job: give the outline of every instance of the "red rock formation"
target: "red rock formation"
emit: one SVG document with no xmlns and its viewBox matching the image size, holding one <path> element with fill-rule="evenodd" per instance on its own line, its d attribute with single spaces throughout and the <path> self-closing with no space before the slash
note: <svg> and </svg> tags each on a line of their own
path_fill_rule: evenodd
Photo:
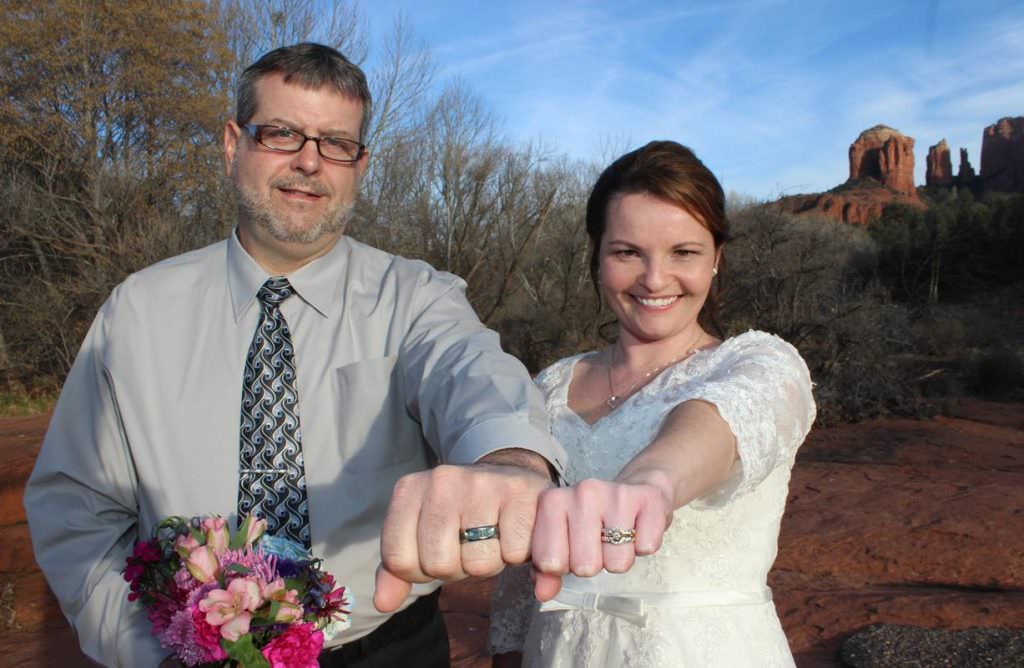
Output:
<svg viewBox="0 0 1024 668">
<path fill-rule="evenodd" d="M 849 149 L 850 177 L 846 183 L 826 193 L 790 196 L 781 199 L 775 204 L 781 212 L 802 215 L 823 215 L 846 223 L 867 224 L 881 216 L 886 206 L 893 204 L 904 204 L 920 208 L 924 205 L 917 195 L 913 179 L 914 160 L 913 153 L 914 139 L 886 126 L 878 125 L 861 133 Z M 948 151 L 946 147 L 946 173 L 950 174 Z M 945 147 L 944 140 L 938 147 Z"/>
<path fill-rule="evenodd" d="M 877 184 L 867 185 L 863 182 L 852 185 L 846 184 L 827 193 L 787 196 L 774 203 L 780 212 L 798 215 L 820 215 L 847 223 L 865 225 L 880 217 L 888 205 L 895 204 L 903 204 L 921 209 L 924 205 L 919 198 L 908 196 Z"/>
<path fill-rule="evenodd" d="M 985 128 L 983 135 L 981 162 L 981 176 L 985 190 L 1008 192 L 1024 192 L 1024 117 L 1005 117 L 994 124 Z"/>
<path fill-rule="evenodd" d="M 947 187 L 952 185 L 953 179 L 950 151 L 944 138 L 937 144 L 929 147 L 926 163 L 926 185 Z"/>
<path fill-rule="evenodd" d="M 894 129 L 883 125 L 878 125 L 861 133 L 849 149 L 850 171 L 849 182 L 870 178 L 885 186 L 912 198 L 917 199 L 913 176 L 914 164 L 914 139 L 906 136 Z"/>
<path fill-rule="evenodd" d="M 961 147 L 960 152 L 960 162 L 957 177 L 958 182 L 965 184 L 969 183 L 975 179 L 976 173 L 969 161 L 967 149 Z"/>
</svg>

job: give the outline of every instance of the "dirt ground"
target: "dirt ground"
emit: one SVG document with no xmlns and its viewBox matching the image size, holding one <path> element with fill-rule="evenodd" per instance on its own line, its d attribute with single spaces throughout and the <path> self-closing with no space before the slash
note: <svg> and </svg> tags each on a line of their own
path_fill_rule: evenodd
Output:
<svg viewBox="0 0 1024 668">
<path fill-rule="evenodd" d="M 779 557 L 769 578 L 777 608 L 799 668 L 840 667 L 835 651 L 847 635 L 869 624 L 883 622 L 949 629 L 976 627 L 1024 628 L 1024 405 L 965 400 L 950 402 L 940 417 L 924 421 L 892 419 L 814 430 L 798 456 L 780 539 Z M 0 653 L 2 665 L 14 667 L 86 666 L 73 638 L 33 560 L 21 501 L 22 489 L 45 432 L 48 416 L 0 419 L 0 456 L 5 463 L 0 473 Z M 475 581 L 447 587 L 442 602 L 452 638 L 453 665 L 462 668 L 486 666 L 489 581 Z"/>
</svg>

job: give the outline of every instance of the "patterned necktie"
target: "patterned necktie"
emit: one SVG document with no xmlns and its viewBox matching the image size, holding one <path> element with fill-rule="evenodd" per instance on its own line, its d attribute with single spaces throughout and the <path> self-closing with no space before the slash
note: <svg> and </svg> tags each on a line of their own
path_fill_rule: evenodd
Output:
<svg viewBox="0 0 1024 668">
<path fill-rule="evenodd" d="M 311 544 L 300 425 L 294 354 L 289 329 L 278 305 L 294 293 L 286 278 L 269 278 L 256 295 L 261 305 L 261 317 L 248 352 L 243 379 L 241 411 L 240 474 L 238 501 L 238 520 L 251 513 L 268 520 L 267 532 L 293 540 L 309 548 Z"/>
</svg>

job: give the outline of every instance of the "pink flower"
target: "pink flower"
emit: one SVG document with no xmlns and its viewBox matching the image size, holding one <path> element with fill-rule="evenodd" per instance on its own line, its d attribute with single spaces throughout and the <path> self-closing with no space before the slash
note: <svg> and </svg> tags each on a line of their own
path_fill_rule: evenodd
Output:
<svg viewBox="0 0 1024 668">
<path fill-rule="evenodd" d="M 190 533 L 187 534 L 179 535 L 175 541 L 175 548 L 178 553 L 183 559 L 187 559 L 190 553 L 202 544 Z"/>
<path fill-rule="evenodd" d="M 259 519 L 254 516 L 248 515 L 240 528 L 245 531 L 245 547 L 253 545 L 265 532 L 267 528 L 267 521 L 263 519 Z"/>
<path fill-rule="evenodd" d="M 268 582 L 274 579 L 277 573 L 277 561 L 274 556 L 264 553 L 258 546 L 256 549 L 248 548 L 237 550 L 229 550 L 219 557 L 223 571 L 238 572 L 258 579 L 262 582 Z"/>
<path fill-rule="evenodd" d="M 329 594 L 325 598 L 324 612 L 334 618 L 341 620 L 347 619 L 351 611 L 352 604 L 346 587 L 342 586 L 335 589 Z"/>
<path fill-rule="evenodd" d="M 206 583 L 213 581 L 217 577 L 220 566 L 218 558 L 212 549 L 206 545 L 201 545 L 190 552 L 187 557 L 186 566 L 191 575 L 197 580 L 201 582 Z"/>
<path fill-rule="evenodd" d="M 205 531 L 205 544 L 210 547 L 213 551 L 218 556 L 228 549 L 230 537 L 226 521 L 220 517 L 211 517 L 203 520 L 202 526 Z"/>
<path fill-rule="evenodd" d="M 269 601 L 278 603 L 279 607 L 272 621 L 286 623 L 291 623 L 302 619 L 304 611 L 298 597 L 298 593 L 296 589 L 286 590 L 283 578 L 277 578 L 271 582 L 264 585 L 261 592 L 263 598 Z"/>
<path fill-rule="evenodd" d="M 220 628 L 220 635 L 225 638 L 234 641 L 248 632 L 253 613 L 263 604 L 259 584 L 252 578 L 243 577 L 233 580 L 226 589 L 213 589 L 199 603 L 199 609 L 206 614 L 205 621 Z"/>
<path fill-rule="evenodd" d="M 271 668 L 318 668 L 317 658 L 323 646 L 323 635 L 321 631 L 315 629 L 315 625 L 311 623 L 304 623 L 290 626 L 280 635 L 269 642 L 261 651 L 264 656 L 270 664 Z"/>
</svg>

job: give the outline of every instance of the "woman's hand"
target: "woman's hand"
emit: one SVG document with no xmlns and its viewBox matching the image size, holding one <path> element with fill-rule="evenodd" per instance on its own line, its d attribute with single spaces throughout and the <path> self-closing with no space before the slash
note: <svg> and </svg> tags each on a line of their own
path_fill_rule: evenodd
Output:
<svg viewBox="0 0 1024 668">
<path fill-rule="evenodd" d="M 673 510 L 673 489 L 667 476 L 651 470 L 627 479 L 611 482 L 592 479 L 584 480 L 571 487 L 545 490 L 540 496 L 531 544 L 536 596 L 541 601 L 551 600 L 561 589 L 561 577 L 570 572 L 579 577 L 591 577 L 604 570 L 616 573 L 629 571 L 638 555 L 650 555 L 659 549 L 664 532 L 670 523 Z M 608 532 L 616 528 L 626 533 L 625 538 L 616 544 Z"/>
<path fill-rule="evenodd" d="M 556 596 L 561 587 L 561 577 L 570 572 L 577 576 L 590 577 L 604 569 L 610 572 L 624 572 L 631 568 L 637 555 L 650 555 L 660 548 L 663 535 L 670 523 L 674 510 L 701 496 L 726 479 L 737 458 L 736 439 L 714 405 L 700 400 L 690 400 L 679 405 L 668 415 L 655 439 L 624 467 L 614 482 L 585 480 L 569 488 L 547 489 L 539 498 L 531 545 L 536 597 L 544 602 Z M 635 529 L 634 540 L 617 545 L 602 541 L 602 530 L 616 528 L 626 530 Z"/>
</svg>

